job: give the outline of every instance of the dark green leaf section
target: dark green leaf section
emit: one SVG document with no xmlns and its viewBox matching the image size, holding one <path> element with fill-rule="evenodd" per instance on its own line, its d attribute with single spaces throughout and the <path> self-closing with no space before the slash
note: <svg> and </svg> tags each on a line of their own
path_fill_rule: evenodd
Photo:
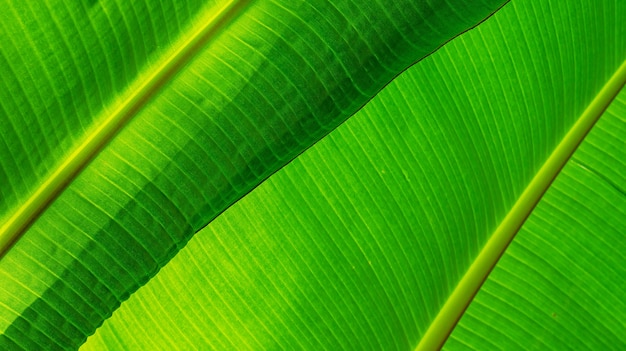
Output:
<svg viewBox="0 0 626 351">
<path fill-rule="evenodd" d="M 623 237 L 626 232 L 626 159 L 626 91 L 622 91 L 585 140 L 531 215 L 476 297 L 445 346 L 445 350 L 465 350 L 469 348 L 481 350 L 618 350 L 626 348 L 626 303 L 624 299 L 626 295 L 626 242 Z"/>
<path fill-rule="evenodd" d="M 50 349 L 75 348 L 132 292 L 141 286 L 183 246 L 193 234 L 258 183 L 347 118 L 400 71 L 487 16 L 501 5 L 501 1 L 476 2 L 468 6 L 464 1 L 446 2 L 379 1 L 363 2 L 254 1 L 240 16 L 151 100 L 33 224 L 0 262 L 0 348 Z M 156 36 L 169 20 L 151 13 L 173 14 L 155 6 L 143 16 L 129 10 L 112 25 L 111 33 L 120 43 L 113 42 L 104 54 L 140 50 L 144 35 Z M 88 82 L 103 90 L 117 95 L 120 83 L 103 83 L 117 68 L 130 70 L 120 77 L 131 81 L 132 73 L 140 70 L 139 79 L 150 72 L 151 65 L 140 66 L 133 55 L 126 55 L 127 63 L 115 65 L 115 59 L 92 68 L 98 78 L 85 77 L 84 87 Z M 93 114 L 114 111 L 119 99 L 97 100 L 82 125 L 91 125 Z M 35 147 L 26 145 L 22 150 L 8 150 L 14 160 L 34 158 Z M 70 26 L 81 18 L 82 7 L 70 10 L 64 18 Z M 27 184 L 14 189 L 11 181 L 2 187 L 8 193 L 23 194 Z M 211 11 L 203 7 L 197 15 L 188 9 L 191 24 Z M 97 43 L 98 37 L 84 35 L 85 51 Z M 28 99 L 33 91 L 33 82 L 23 82 L 31 90 L 14 92 Z M 59 151 L 59 156 L 42 156 L 51 166 L 66 153 Z M 29 23 L 34 15 L 26 11 L 16 22 Z M 27 68 L 14 76 L 17 82 L 27 73 L 38 76 Z M 50 74 L 50 79 L 64 79 L 66 72 Z M 67 60 L 85 62 L 88 58 L 73 57 L 73 50 Z M 49 26 L 59 26 L 54 19 L 40 20 Z M 81 105 L 79 95 L 67 99 Z M 39 175 L 28 182 L 39 184 Z M 186 30 L 172 36 L 185 37 Z M 74 126 L 74 119 L 62 122 Z M 19 201 L 17 194 L 11 204 Z"/>
<path fill-rule="evenodd" d="M 552 1 L 520 0 L 506 6 L 481 26 L 459 37 L 397 78 L 351 119 L 284 168 L 202 230 L 158 275 L 130 298 L 84 345 L 84 350 L 151 349 L 218 349 L 413 350 L 471 263 L 538 170 L 626 57 L 626 43 L 620 39 L 626 25 L 616 13 L 624 13 L 624 1 L 580 1 L 576 7 Z"/>
</svg>

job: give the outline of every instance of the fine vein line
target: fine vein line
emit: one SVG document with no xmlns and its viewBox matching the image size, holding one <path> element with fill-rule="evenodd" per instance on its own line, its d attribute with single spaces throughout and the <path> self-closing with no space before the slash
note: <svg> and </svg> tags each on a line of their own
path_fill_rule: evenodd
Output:
<svg viewBox="0 0 626 351">
<path fill-rule="evenodd" d="M 182 39 L 174 45 L 173 49 L 160 61 L 152 73 L 135 85 L 131 86 L 126 98 L 120 103 L 116 109 L 101 118 L 102 122 L 92 130 L 82 142 L 37 189 L 8 220 L 0 229 L 0 259 L 7 253 L 14 244 L 50 203 L 54 201 L 65 188 L 80 172 L 112 139 L 132 117 L 136 115 L 145 105 L 190 59 L 197 52 L 207 43 L 218 35 L 252 0 L 231 0 L 221 8 L 210 15 L 200 26 L 193 29 L 192 34 Z"/>
<path fill-rule="evenodd" d="M 428 351 L 437 350 L 441 348 L 487 277 L 534 208 L 568 160 L 602 114 L 619 92 L 626 82 L 626 62 L 625 60 L 588 106 L 531 181 L 520 197 L 492 235 L 447 300 L 416 347 L 415 351 Z"/>
</svg>

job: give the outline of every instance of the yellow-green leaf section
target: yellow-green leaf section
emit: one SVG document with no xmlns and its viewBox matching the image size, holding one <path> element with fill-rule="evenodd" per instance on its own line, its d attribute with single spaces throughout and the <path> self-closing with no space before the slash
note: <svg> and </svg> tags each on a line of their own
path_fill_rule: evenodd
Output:
<svg viewBox="0 0 626 351">
<path fill-rule="evenodd" d="M 566 2 L 516 0 L 478 27 L 458 38 L 398 77 L 350 120 L 269 179 L 205 228 L 149 283 L 128 300 L 83 347 L 87 349 L 203 348 L 208 349 L 338 349 L 415 350 L 483 248 L 543 167 L 583 116 L 597 118 L 624 81 L 612 80 L 626 59 L 625 2 L 615 0 Z M 550 213 L 538 212 L 539 222 L 530 217 L 532 227 L 521 232 L 506 265 L 494 270 L 494 283 L 487 283 L 479 305 L 471 307 L 446 347 L 461 349 L 619 349 L 623 342 L 624 312 L 619 297 L 624 295 L 623 276 L 623 172 L 623 119 L 609 119 L 605 128 L 603 116 L 598 126 L 603 133 L 593 131 L 579 152 L 601 149 L 582 163 L 595 174 L 589 186 L 576 165 L 577 172 L 565 187 L 559 178 L 547 195 Z M 443 324 L 449 328 L 458 315 Z M 557 204 L 550 193 L 559 192 Z M 607 96 L 602 89 L 613 86 Z M 585 198 L 577 198 L 582 188 Z"/>
<path fill-rule="evenodd" d="M 126 1 L 112 0 L 84 1 L 50 0 L 35 2 L 3 1 L 0 17 L 0 107 L 0 243 L 0 349 L 75 349 L 134 291 L 148 281 L 198 230 L 264 179 L 350 116 L 398 73 L 495 11 L 505 1 L 372 1 L 365 3 L 350 1 Z"/>
<path fill-rule="evenodd" d="M 106 110 L 99 116 L 91 129 L 85 133 L 84 139 L 71 150 L 70 154 L 62 159 L 60 164 L 48 176 L 44 177 L 32 195 L 23 202 L 0 227 L 0 257 L 8 251 L 10 247 L 37 217 L 73 179 L 115 135 L 149 100 L 154 94 L 176 74 L 187 61 L 212 39 L 217 36 L 222 27 L 234 18 L 245 6 L 250 1 L 229 1 L 215 11 L 211 11 L 208 16 L 200 21 L 200 25 L 178 41 L 172 44 L 171 52 L 162 53 L 162 58 L 145 73 L 146 77 L 139 76 L 118 103 L 114 104 L 111 111 Z"/>
</svg>

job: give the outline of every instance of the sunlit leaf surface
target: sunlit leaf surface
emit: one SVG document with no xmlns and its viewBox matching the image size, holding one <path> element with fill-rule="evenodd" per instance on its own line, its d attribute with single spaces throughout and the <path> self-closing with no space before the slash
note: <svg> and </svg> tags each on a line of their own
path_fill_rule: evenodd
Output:
<svg viewBox="0 0 626 351">
<path fill-rule="evenodd" d="M 542 165 L 625 60 L 626 4 L 620 1 L 585 1 L 574 5 L 544 1 L 514 1 L 483 24 L 450 43 L 397 78 L 353 118 L 280 171 L 202 230 L 155 278 L 127 301 L 85 345 L 85 349 L 151 348 L 280 349 L 415 349 L 462 276 Z M 621 349 L 624 343 L 624 270 L 624 139 L 624 92 L 605 113 L 529 219 L 444 347 L 448 349 L 555 349 Z"/>
<path fill-rule="evenodd" d="M 355 112 L 399 72 L 494 12 L 505 1 L 367 1 L 191 1 L 52 1 L 3 1 L 0 16 L 0 95 L 0 349 L 57 349 L 78 347 L 129 295 L 149 280 L 202 227 L 271 174 Z"/>
</svg>

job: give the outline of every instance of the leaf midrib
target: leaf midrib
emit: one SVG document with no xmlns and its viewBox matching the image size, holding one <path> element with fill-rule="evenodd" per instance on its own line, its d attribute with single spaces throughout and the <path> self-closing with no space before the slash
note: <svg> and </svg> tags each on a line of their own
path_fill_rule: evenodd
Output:
<svg viewBox="0 0 626 351">
<path fill-rule="evenodd" d="M 118 105 L 110 109 L 103 109 L 103 111 L 114 111 L 105 114 L 95 120 L 103 122 L 96 125 L 93 129 L 60 165 L 47 177 L 35 191 L 0 228 L 0 260 L 4 256 L 26 231 L 29 227 L 60 194 L 134 116 L 185 66 L 187 62 L 209 42 L 216 37 L 226 27 L 254 0 L 231 0 L 216 11 L 211 11 L 207 18 L 191 30 L 189 35 L 183 36 L 162 57 L 153 67 L 152 72 L 132 85 Z"/>
<path fill-rule="evenodd" d="M 626 59 L 599 92 L 551 154 L 494 232 L 442 307 L 415 349 L 416 351 L 440 349 L 445 342 L 495 265 L 558 174 L 595 124 L 626 83 Z"/>
</svg>

